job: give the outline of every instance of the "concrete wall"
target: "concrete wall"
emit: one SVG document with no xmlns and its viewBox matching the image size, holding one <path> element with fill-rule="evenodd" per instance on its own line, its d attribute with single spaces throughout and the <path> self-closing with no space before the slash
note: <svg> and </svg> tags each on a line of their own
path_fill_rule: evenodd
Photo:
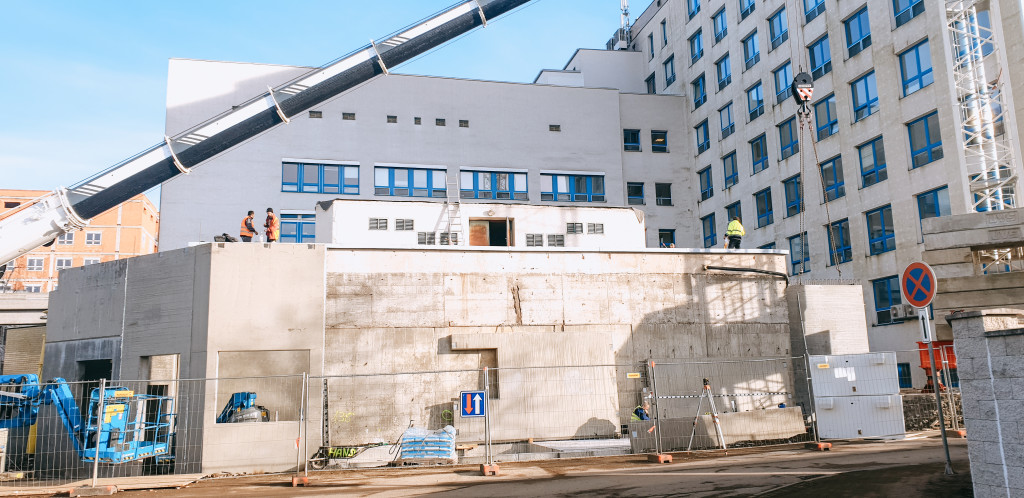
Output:
<svg viewBox="0 0 1024 498">
<path fill-rule="evenodd" d="M 955 313 L 946 317 L 952 328 L 962 394 L 964 419 L 968 435 L 968 445 L 974 494 L 978 497 L 1024 496 L 1024 388 L 1024 328 L 1024 311 L 1017 309 L 993 309 Z"/>
</svg>

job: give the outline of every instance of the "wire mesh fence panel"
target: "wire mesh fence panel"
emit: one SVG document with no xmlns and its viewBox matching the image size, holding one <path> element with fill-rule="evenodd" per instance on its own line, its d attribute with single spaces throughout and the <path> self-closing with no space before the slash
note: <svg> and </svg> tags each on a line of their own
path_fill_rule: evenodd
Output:
<svg viewBox="0 0 1024 498">
<path fill-rule="evenodd" d="M 808 431 L 802 409 L 791 404 L 794 397 L 793 368 L 794 359 L 789 358 L 770 358 L 744 361 L 656 361 L 650 370 L 656 394 L 656 406 L 662 451 L 704 450 L 792 443 L 809 439 Z"/>
</svg>

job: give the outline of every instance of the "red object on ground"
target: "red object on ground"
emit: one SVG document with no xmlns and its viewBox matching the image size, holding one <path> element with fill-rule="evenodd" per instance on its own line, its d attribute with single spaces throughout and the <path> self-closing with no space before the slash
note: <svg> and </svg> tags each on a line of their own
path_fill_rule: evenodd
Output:
<svg viewBox="0 0 1024 498">
<path fill-rule="evenodd" d="M 648 462 L 659 463 L 672 463 L 673 460 L 671 454 L 652 454 L 648 455 Z"/>
<path fill-rule="evenodd" d="M 496 464 L 491 464 L 489 465 L 485 464 L 481 464 L 480 467 L 481 474 L 484 476 L 496 476 L 500 475 L 500 467 Z"/>
</svg>

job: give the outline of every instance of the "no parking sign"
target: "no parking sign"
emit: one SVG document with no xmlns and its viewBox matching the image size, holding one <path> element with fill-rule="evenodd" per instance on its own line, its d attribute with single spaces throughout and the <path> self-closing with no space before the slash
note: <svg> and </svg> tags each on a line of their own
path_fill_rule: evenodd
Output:
<svg viewBox="0 0 1024 498">
<path fill-rule="evenodd" d="M 933 271 L 930 266 L 922 262 L 915 262 L 907 266 L 901 276 L 901 292 L 907 303 L 917 308 L 926 308 L 932 301 L 936 293 L 937 287 L 937 280 Z"/>
</svg>

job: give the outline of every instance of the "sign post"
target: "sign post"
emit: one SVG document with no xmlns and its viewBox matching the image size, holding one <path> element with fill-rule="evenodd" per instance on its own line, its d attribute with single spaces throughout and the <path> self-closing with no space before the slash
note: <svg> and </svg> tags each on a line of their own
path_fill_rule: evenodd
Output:
<svg viewBox="0 0 1024 498">
<path fill-rule="evenodd" d="M 924 341 L 928 346 L 932 384 L 935 395 L 941 434 L 944 448 L 946 461 L 945 474 L 950 476 L 955 473 L 952 468 L 947 439 L 937 370 L 933 343 L 935 339 L 933 330 L 930 325 L 929 312 L 929 307 L 937 291 L 937 280 L 933 271 L 930 266 L 923 262 L 914 262 L 907 266 L 901 275 L 900 284 L 901 293 L 906 301 L 917 309 Z"/>
</svg>

